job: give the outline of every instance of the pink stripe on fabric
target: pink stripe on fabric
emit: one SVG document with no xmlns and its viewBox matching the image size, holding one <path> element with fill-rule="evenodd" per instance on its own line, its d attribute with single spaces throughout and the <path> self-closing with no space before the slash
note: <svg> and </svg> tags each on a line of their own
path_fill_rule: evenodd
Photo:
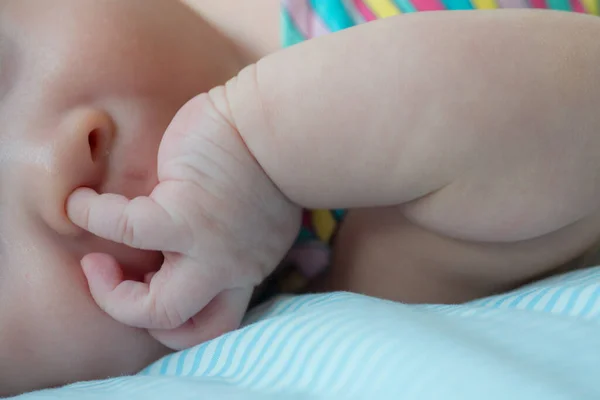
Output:
<svg viewBox="0 0 600 400">
<path fill-rule="evenodd" d="M 530 5 L 532 8 L 543 9 L 547 9 L 547 5 L 545 1 L 546 0 L 529 0 Z"/>
<path fill-rule="evenodd" d="M 570 4 L 573 11 L 575 12 L 582 13 L 586 13 L 586 11 L 581 1 L 577 0 L 570 0 Z"/>
<path fill-rule="evenodd" d="M 355 6 L 360 13 L 367 22 L 372 21 L 377 19 L 377 18 L 373 12 L 364 4 L 362 0 L 354 0 L 354 2 Z"/>
<path fill-rule="evenodd" d="M 447 9 L 445 7 L 440 1 L 436 0 L 413 0 L 412 3 L 418 11 L 438 11 Z"/>
<path fill-rule="evenodd" d="M 499 6 L 499 8 L 528 8 L 529 6 L 526 0 L 497 0 L 497 2 Z"/>
<path fill-rule="evenodd" d="M 283 0 L 283 5 L 287 10 L 291 18 L 298 30 L 302 33 L 305 38 L 312 38 L 324 35 L 330 33 L 330 31 L 318 15 L 313 10 L 310 6 L 309 0 Z"/>
</svg>

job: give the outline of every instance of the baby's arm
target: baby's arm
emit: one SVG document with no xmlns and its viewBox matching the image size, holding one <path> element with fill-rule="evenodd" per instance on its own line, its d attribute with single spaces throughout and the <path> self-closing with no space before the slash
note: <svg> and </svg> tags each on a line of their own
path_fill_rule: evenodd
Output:
<svg viewBox="0 0 600 400">
<path fill-rule="evenodd" d="M 192 317 L 194 323 L 166 338 L 164 330 L 156 334 L 172 347 L 181 348 L 205 339 L 217 316 L 236 305 L 223 326 L 231 328 L 243 313 L 250 287 L 271 271 L 288 248 L 297 229 L 298 206 L 332 208 L 401 205 L 405 216 L 423 228 L 446 236 L 476 241 L 511 242 L 542 236 L 586 217 L 596 210 L 600 193 L 597 150 L 600 143 L 600 81 L 599 20 L 591 17 L 549 12 L 497 11 L 479 12 L 426 13 L 384 20 L 302 44 L 266 58 L 225 85 L 190 101 L 174 119 L 161 144 L 158 170 L 160 182 L 149 197 L 133 200 L 78 190 L 67 206 L 73 222 L 102 237 L 136 247 L 164 251 L 166 264 L 149 282 L 124 282 L 116 263 L 88 257 L 84 268 L 93 296 L 103 309 L 123 323 L 150 329 L 174 329 Z M 242 293 L 229 296 L 219 303 L 218 293 Z M 214 297 L 216 306 L 200 312 Z"/>
<path fill-rule="evenodd" d="M 400 204 L 423 199 L 405 208 L 409 216 L 429 228 L 463 238 L 486 241 L 512 241 L 538 236 L 576 221 L 597 207 L 600 192 L 597 150 L 600 143 L 600 49 L 595 38 L 600 34 L 600 19 L 564 13 L 527 11 L 475 12 L 427 13 L 388 19 L 306 43 L 271 56 L 242 72 L 235 80 L 211 93 L 213 98 L 225 111 L 266 173 L 293 202 L 309 208 L 359 207 Z"/>
</svg>

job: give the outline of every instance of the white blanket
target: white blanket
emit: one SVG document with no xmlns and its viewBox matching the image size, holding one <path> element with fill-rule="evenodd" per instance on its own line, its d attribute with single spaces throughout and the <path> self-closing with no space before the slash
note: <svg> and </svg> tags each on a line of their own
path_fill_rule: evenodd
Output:
<svg viewBox="0 0 600 400">
<path fill-rule="evenodd" d="M 409 306 L 346 293 L 279 298 L 250 313 L 243 328 L 202 345 L 167 357 L 150 366 L 138 376 L 77 385 L 23 396 L 24 400 L 53 398 L 85 400 L 98 399 L 343 399 L 359 398 L 370 399 L 600 399 L 600 267 L 546 280 L 508 294 L 489 298 L 460 306 Z"/>
</svg>

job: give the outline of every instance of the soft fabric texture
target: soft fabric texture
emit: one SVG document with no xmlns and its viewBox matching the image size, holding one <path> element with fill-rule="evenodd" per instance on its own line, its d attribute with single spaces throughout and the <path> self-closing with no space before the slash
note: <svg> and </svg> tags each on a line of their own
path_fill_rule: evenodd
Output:
<svg viewBox="0 0 600 400">
<path fill-rule="evenodd" d="M 87 399 L 190 399 L 194 398 L 253 399 L 287 398 L 292 399 L 474 399 L 599 399 L 600 392 L 600 267 L 545 280 L 510 293 L 456 306 L 410 306 L 347 293 L 338 293 L 277 298 L 250 313 L 243 328 L 197 347 L 168 356 L 147 368 L 139 376 L 77 385 L 23 396 L 24 400 L 60 398 Z"/>
<path fill-rule="evenodd" d="M 487 9 L 510 8 L 525 8 L 548 9 L 559 11 L 569 11 L 599 15 L 598 0 L 282 0 L 283 4 L 282 20 L 283 24 L 283 40 L 285 45 L 289 46 L 308 39 L 344 29 L 362 23 L 378 19 L 406 13 L 425 11 Z"/>
</svg>

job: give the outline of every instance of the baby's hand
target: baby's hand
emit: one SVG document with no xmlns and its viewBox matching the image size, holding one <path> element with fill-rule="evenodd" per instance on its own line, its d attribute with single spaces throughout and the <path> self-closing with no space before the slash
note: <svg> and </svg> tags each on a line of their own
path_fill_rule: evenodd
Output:
<svg viewBox="0 0 600 400">
<path fill-rule="evenodd" d="M 119 263 L 107 254 L 90 254 L 81 261 L 92 295 L 100 307 L 116 320 L 131 326 L 149 329 L 151 334 L 168 347 L 178 349 L 195 345 L 237 327 L 245 311 L 254 286 L 260 283 L 276 266 L 291 246 L 299 227 L 300 209 L 289 201 L 271 181 L 248 150 L 244 142 L 226 116 L 227 108 L 219 109 L 212 100 L 212 95 L 203 94 L 188 102 L 178 113 L 167 130 L 160 146 L 158 158 L 158 184 L 149 196 L 131 200 L 115 194 L 98 194 L 90 189 L 77 189 L 69 199 L 67 206 L 68 215 L 74 223 L 100 237 L 136 248 L 164 252 L 164 263 L 159 271 L 142 282 L 125 281 Z"/>
</svg>

